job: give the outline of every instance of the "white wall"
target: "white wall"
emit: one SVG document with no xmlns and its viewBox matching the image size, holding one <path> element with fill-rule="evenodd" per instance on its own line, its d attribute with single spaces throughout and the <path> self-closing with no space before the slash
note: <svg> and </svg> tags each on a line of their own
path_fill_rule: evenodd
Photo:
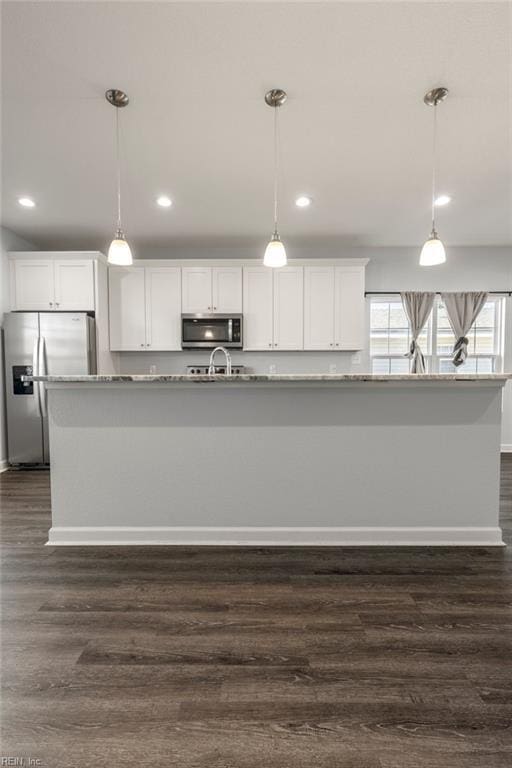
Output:
<svg viewBox="0 0 512 768">
<path fill-rule="evenodd" d="M 366 275 L 366 291 L 435 290 L 512 290 L 512 247 L 447 247 L 447 264 L 426 269 L 418 265 L 419 247 L 398 248 L 342 247 L 332 244 L 313 249 L 306 247 L 288 248 L 289 258 L 341 258 L 358 257 L 370 259 Z M 337 372 L 367 372 L 369 368 L 369 351 L 367 347 L 359 356 L 341 352 L 261 353 L 234 353 L 233 359 L 258 371 L 268 371 L 270 365 L 275 365 L 277 372 L 328 372 L 331 365 L 335 363 Z M 206 363 L 208 354 L 196 352 L 177 353 L 120 353 L 120 373 L 147 373 L 151 365 L 156 365 L 158 373 L 182 372 L 188 363 Z M 218 248 L 182 247 L 171 249 L 150 249 L 138 254 L 138 258 L 235 258 L 260 259 L 262 250 L 258 247 Z M 512 450 L 512 381 L 507 386 L 504 397 L 503 432 L 502 443 Z M 505 370 L 512 372 L 512 298 L 506 301 Z"/>
<path fill-rule="evenodd" d="M 4 385 L 4 370 L 3 335 L 1 331 L 3 327 L 3 314 L 9 310 L 9 281 L 7 253 L 11 250 L 37 250 L 36 246 L 19 237 L 14 232 L 0 226 L 0 472 L 4 468 L 7 458 L 6 429 Z"/>
</svg>

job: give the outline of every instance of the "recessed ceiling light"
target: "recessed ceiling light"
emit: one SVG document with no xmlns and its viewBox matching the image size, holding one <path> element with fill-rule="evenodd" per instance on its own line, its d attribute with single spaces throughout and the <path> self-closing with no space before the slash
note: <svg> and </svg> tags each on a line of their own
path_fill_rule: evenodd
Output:
<svg viewBox="0 0 512 768">
<path fill-rule="evenodd" d="M 156 201 L 159 206 L 162 207 L 167 208 L 172 206 L 172 200 L 167 196 L 163 195 L 158 197 Z"/>
<path fill-rule="evenodd" d="M 35 207 L 35 203 L 31 198 L 27 197 L 21 197 L 17 200 L 19 204 L 24 207 L 31 208 Z"/>
<path fill-rule="evenodd" d="M 296 206 L 302 208 L 307 207 L 311 204 L 312 200 L 313 199 L 308 196 L 299 196 L 295 201 Z"/>
<path fill-rule="evenodd" d="M 436 206 L 442 206 L 446 205 L 451 202 L 451 197 L 448 195 L 439 195 L 434 201 Z"/>
</svg>

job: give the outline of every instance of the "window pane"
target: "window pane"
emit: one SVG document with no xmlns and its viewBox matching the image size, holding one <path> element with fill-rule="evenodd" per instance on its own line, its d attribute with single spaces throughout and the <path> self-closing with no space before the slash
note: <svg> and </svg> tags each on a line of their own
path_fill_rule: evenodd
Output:
<svg viewBox="0 0 512 768">
<path fill-rule="evenodd" d="M 437 354 L 441 355 L 445 355 L 451 353 L 453 349 L 455 343 L 455 339 L 453 333 L 444 329 L 438 328 L 437 339 Z"/>
<path fill-rule="evenodd" d="M 450 359 L 443 358 L 445 359 L 440 359 L 439 364 L 439 372 L 443 374 L 448 374 L 455 373 L 457 370 Z"/>
<path fill-rule="evenodd" d="M 388 330 L 387 329 L 383 331 L 379 330 L 371 330 L 370 349 L 370 355 L 383 355 L 388 354 L 389 350 L 388 344 L 389 340 Z"/>
<path fill-rule="evenodd" d="M 372 301 L 371 306 L 371 329 L 387 329 L 389 324 L 389 306 L 388 302 L 380 302 Z"/>
<path fill-rule="evenodd" d="M 477 327 L 481 326 L 488 327 L 494 327 L 495 321 L 495 301 L 487 301 L 477 318 L 476 323 Z"/>
<path fill-rule="evenodd" d="M 477 373 L 477 358 L 473 357 L 468 357 L 464 363 L 458 367 L 458 371 L 463 374 L 470 374 Z"/>
<path fill-rule="evenodd" d="M 372 373 L 377 374 L 389 374 L 389 358 L 373 358 L 372 363 Z"/>
<path fill-rule="evenodd" d="M 479 354 L 483 354 L 488 353 L 493 354 L 495 350 L 495 332 L 493 327 L 476 327 L 474 334 L 474 344 L 473 342 L 474 349 L 474 353 Z"/>
<path fill-rule="evenodd" d="M 438 307 L 438 328 L 447 329 L 451 331 L 451 327 L 449 321 L 445 306 L 442 302 L 439 302 Z"/>
<path fill-rule="evenodd" d="M 396 299 L 383 300 L 379 299 L 372 299 L 370 311 L 370 355 L 381 355 L 402 356 L 408 351 L 411 338 L 408 320 L 401 301 Z M 424 353 L 430 353 L 429 345 L 430 339 L 430 318 L 429 323 L 420 336 L 419 343 Z"/>
<path fill-rule="evenodd" d="M 405 374 L 409 373 L 410 369 L 410 362 L 408 358 L 390 358 L 390 373 L 395 374 Z"/>
<path fill-rule="evenodd" d="M 492 373 L 494 372 L 494 359 L 490 357 L 478 357 L 477 360 L 477 372 L 481 374 Z"/>
<path fill-rule="evenodd" d="M 391 328 L 389 332 L 389 352 L 392 354 L 404 354 L 408 351 L 409 345 L 409 335 L 407 329 L 395 329 Z"/>
<path fill-rule="evenodd" d="M 390 327 L 397 328 L 408 328 L 409 323 L 401 302 L 390 302 Z"/>
</svg>

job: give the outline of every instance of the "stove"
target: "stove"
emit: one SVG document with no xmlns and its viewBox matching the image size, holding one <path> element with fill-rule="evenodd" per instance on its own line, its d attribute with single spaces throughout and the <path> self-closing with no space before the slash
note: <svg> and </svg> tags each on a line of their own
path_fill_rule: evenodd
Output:
<svg viewBox="0 0 512 768">
<path fill-rule="evenodd" d="M 209 365 L 188 365 L 187 368 L 187 374 L 198 375 L 208 375 L 209 369 Z M 246 372 L 246 367 L 232 362 L 232 374 L 242 374 Z M 215 374 L 226 374 L 226 365 L 215 365 Z"/>
</svg>

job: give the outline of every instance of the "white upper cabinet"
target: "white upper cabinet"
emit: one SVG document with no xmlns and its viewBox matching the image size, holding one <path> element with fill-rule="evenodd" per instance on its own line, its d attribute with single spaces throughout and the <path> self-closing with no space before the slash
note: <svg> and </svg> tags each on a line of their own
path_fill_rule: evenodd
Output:
<svg viewBox="0 0 512 768">
<path fill-rule="evenodd" d="M 52 260 L 16 260 L 11 260 L 11 307 L 13 311 L 54 310 L 54 273 Z"/>
<path fill-rule="evenodd" d="M 241 267 L 226 266 L 227 267 L 214 267 L 212 270 L 212 308 L 214 312 L 225 314 L 233 313 L 238 314 L 242 312 L 242 271 Z"/>
<path fill-rule="evenodd" d="M 246 267 L 243 271 L 244 342 L 244 350 L 294 350 L 303 349 L 303 267 L 286 267 L 275 269 L 263 267 Z"/>
<path fill-rule="evenodd" d="M 278 350 L 298 350 L 303 349 L 303 311 L 304 307 L 303 284 L 303 267 L 290 266 L 273 270 L 274 290 L 273 347 Z"/>
<path fill-rule="evenodd" d="M 352 261 L 345 265 L 322 264 L 294 265 L 273 269 L 262 266 L 174 266 L 156 263 L 151 266 L 114 267 L 110 269 L 110 350 L 115 351 L 181 351 L 181 313 L 203 313 L 238 314 L 243 309 L 243 346 L 246 351 L 317 350 L 355 351 L 365 347 L 365 312 L 364 289 L 365 262 Z M 63 272 L 62 283 L 68 274 Z"/>
<path fill-rule="evenodd" d="M 216 312 L 221 314 L 236 313 L 242 313 L 242 267 L 201 267 L 182 267 L 182 310 L 184 314 L 197 313 L 207 313 Z"/>
<path fill-rule="evenodd" d="M 54 260 L 55 309 L 62 311 L 94 310 L 94 265 L 92 260 L 73 260 Z"/>
<path fill-rule="evenodd" d="M 364 299 L 365 283 L 365 267 L 357 265 L 353 266 L 335 266 L 335 349 L 340 350 L 359 350 L 365 347 L 365 303 Z"/>
<path fill-rule="evenodd" d="M 95 283 L 93 259 L 60 258 L 29 258 L 15 257 L 10 259 L 11 279 L 11 310 L 16 311 L 95 311 Z"/>
<path fill-rule="evenodd" d="M 335 317 L 335 277 L 334 266 L 305 266 L 304 271 L 304 350 L 329 350 L 334 348 L 335 341 L 334 337 Z"/>
<path fill-rule="evenodd" d="M 273 348 L 273 270 L 267 267 L 244 267 L 243 272 L 244 342 L 244 350 L 268 350 Z"/>
<path fill-rule="evenodd" d="M 181 350 L 181 271 L 179 267 L 147 267 L 145 271 L 146 329 L 146 350 L 164 351 Z"/>
<path fill-rule="evenodd" d="M 203 313 L 213 311 L 212 292 L 212 271 L 211 267 L 182 267 L 182 310 L 184 314 L 195 313 Z"/>
<path fill-rule="evenodd" d="M 145 267 L 111 267 L 109 271 L 109 305 L 110 327 L 110 350 L 115 351 L 140 351 L 146 349 L 145 275 Z"/>
</svg>

